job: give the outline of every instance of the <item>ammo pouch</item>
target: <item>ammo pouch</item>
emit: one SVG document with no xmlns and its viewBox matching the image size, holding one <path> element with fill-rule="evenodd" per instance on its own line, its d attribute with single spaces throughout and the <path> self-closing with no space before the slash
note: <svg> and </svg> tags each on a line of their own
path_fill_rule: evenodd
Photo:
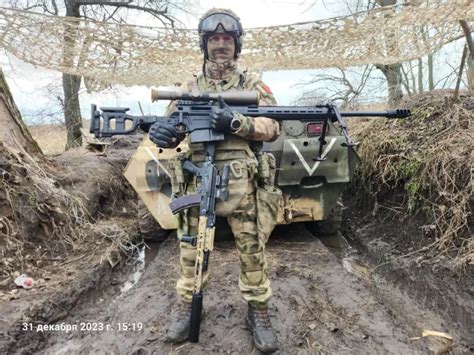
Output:
<svg viewBox="0 0 474 355">
<path fill-rule="evenodd" d="M 256 194 L 257 208 L 257 228 L 259 241 L 264 245 L 267 241 L 276 224 L 282 221 L 283 211 L 283 197 L 282 192 L 278 187 L 274 186 L 276 170 L 276 162 L 273 154 L 260 152 L 257 156 L 258 162 L 258 169 Z"/>
<path fill-rule="evenodd" d="M 260 243 L 265 244 L 277 223 L 281 222 L 281 216 L 283 216 L 283 198 L 282 191 L 276 187 L 264 189 L 258 186 L 256 191 L 257 209 L 257 226 L 258 236 Z"/>
<path fill-rule="evenodd" d="M 188 172 L 185 172 L 182 166 L 184 161 L 189 158 L 189 154 L 184 154 L 182 153 L 169 160 L 169 166 L 168 166 L 170 173 L 172 192 L 173 195 L 180 196 L 184 195 L 186 183 L 190 182 L 190 177 Z"/>
<path fill-rule="evenodd" d="M 228 187 L 229 189 L 229 196 L 227 201 L 217 201 L 216 206 L 216 215 L 222 217 L 227 217 L 238 208 L 246 194 L 248 194 L 249 188 L 249 184 L 254 177 L 256 172 L 256 162 L 254 159 L 244 158 L 228 161 L 222 161 L 215 163 L 221 172 L 223 167 L 227 163 L 230 167 L 230 171 L 231 173 Z"/>
</svg>

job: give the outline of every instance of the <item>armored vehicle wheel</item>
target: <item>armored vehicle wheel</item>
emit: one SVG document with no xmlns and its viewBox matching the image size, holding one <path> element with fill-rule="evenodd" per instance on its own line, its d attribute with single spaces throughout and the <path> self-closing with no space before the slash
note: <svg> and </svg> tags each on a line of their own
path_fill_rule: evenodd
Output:
<svg viewBox="0 0 474 355">
<path fill-rule="evenodd" d="M 144 240 L 153 241 L 160 241 L 167 237 L 170 232 L 171 231 L 163 229 L 148 210 L 148 209 L 143 201 L 139 200 L 138 205 L 138 221 L 140 233 Z"/>
<path fill-rule="evenodd" d="M 335 207 L 331 211 L 327 218 L 324 220 L 319 221 L 307 222 L 306 226 L 312 233 L 322 235 L 332 235 L 337 233 L 341 227 L 342 219 L 343 208 L 344 206 L 340 198 L 338 200 Z"/>
</svg>

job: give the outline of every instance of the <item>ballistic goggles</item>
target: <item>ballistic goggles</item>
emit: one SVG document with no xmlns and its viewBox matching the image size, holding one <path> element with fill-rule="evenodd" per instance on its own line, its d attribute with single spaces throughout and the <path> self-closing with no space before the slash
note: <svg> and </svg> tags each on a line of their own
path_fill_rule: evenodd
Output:
<svg viewBox="0 0 474 355">
<path fill-rule="evenodd" d="M 240 36 L 242 31 L 237 20 L 231 16 L 227 14 L 223 13 L 217 13 L 209 16 L 204 19 L 201 24 L 200 32 L 208 33 L 212 33 L 217 32 L 222 26 L 223 32 L 233 33 Z"/>
</svg>

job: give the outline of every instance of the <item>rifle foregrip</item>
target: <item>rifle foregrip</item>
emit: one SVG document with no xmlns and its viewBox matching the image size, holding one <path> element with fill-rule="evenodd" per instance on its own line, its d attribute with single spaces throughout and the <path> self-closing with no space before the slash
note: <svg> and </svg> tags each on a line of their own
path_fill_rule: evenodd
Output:
<svg viewBox="0 0 474 355">
<path fill-rule="evenodd" d="M 203 305 L 203 294 L 201 290 L 193 295 L 192 299 L 191 312 L 190 324 L 189 341 L 195 343 L 199 342 L 199 338 L 201 318 Z"/>
</svg>

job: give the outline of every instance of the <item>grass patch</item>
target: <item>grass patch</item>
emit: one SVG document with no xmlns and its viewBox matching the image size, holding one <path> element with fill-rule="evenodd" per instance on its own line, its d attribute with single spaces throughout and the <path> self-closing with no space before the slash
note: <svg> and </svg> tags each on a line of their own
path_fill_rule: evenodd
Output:
<svg viewBox="0 0 474 355">
<path fill-rule="evenodd" d="M 473 197 L 473 176 L 472 169 L 474 157 L 472 151 L 474 143 L 473 125 L 474 119 L 474 98 L 470 95 L 464 94 L 457 100 L 453 100 L 451 92 L 443 91 L 435 91 L 418 96 L 400 105 L 411 108 L 413 115 L 407 119 L 386 120 L 382 119 L 369 119 L 352 126 L 352 134 L 356 140 L 361 142 L 358 152 L 362 160 L 355 183 L 374 196 L 401 188 L 404 192 L 404 200 L 402 204 L 406 216 L 421 212 L 425 214 L 427 223 L 421 230 L 434 240 L 430 253 L 435 258 L 441 255 L 449 256 L 456 267 L 463 267 L 474 264 L 474 239 L 471 234 Z"/>
</svg>

